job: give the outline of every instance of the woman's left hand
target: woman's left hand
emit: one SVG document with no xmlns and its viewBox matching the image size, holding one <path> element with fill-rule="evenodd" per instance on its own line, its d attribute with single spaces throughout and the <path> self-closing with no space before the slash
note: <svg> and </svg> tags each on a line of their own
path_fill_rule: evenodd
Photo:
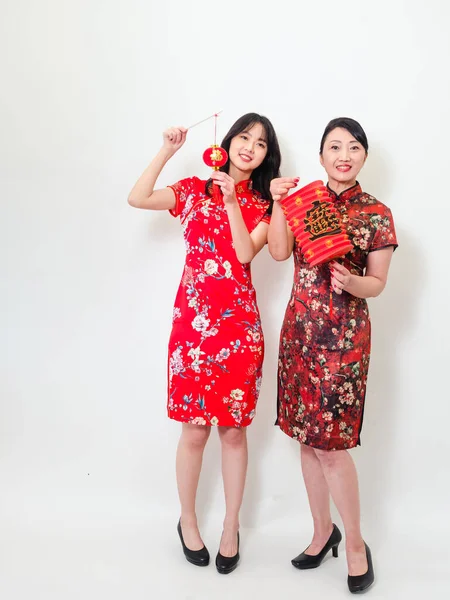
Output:
<svg viewBox="0 0 450 600">
<path fill-rule="evenodd" d="M 218 185 L 222 191 L 224 204 L 229 205 L 237 203 L 237 200 L 235 192 L 235 183 L 234 179 L 227 174 L 223 172 L 219 171 L 214 171 L 211 176 L 214 183 Z"/>
<path fill-rule="evenodd" d="M 335 261 L 330 263 L 331 275 L 331 284 L 334 291 L 338 294 L 342 294 L 342 290 L 345 291 L 351 280 L 352 275 L 348 269 L 339 263 Z"/>
</svg>

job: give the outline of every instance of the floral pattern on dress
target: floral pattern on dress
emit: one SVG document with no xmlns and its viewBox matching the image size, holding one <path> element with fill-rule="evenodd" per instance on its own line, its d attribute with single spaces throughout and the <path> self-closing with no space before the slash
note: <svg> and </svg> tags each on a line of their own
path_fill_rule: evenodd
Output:
<svg viewBox="0 0 450 600">
<path fill-rule="evenodd" d="M 180 181 L 172 187 L 176 196 L 176 206 L 171 212 L 173 216 L 180 216 L 186 248 L 186 260 L 173 311 L 173 325 L 169 343 L 168 372 L 168 416 L 175 420 L 196 424 L 240 427 L 249 425 L 254 417 L 261 383 L 264 352 L 264 338 L 249 264 L 241 264 L 238 260 L 233 245 L 227 213 L 223 202 L 218 203 L 204 192 L 206 182 L 195 177 Z M 236 187 L 236 194 L 249 233 L 263 220 L 268 223 L 267 210 L 269 204 L 253 191 L 250 180 L 239 183 Z"/>
<path fill-rule="evenodd" d="M 312 267 L 305 261 L 298 245 L 294 245 L 295 272 L 292 291 L 281 330 L 278 366 L 278 400 L 277 423 L 283 432 L 302 443 L 324 450 L 339 450 L 355 447 L 360 441 L 370 355 L 371 326 L 367 302 L 346 292 L 339 295 L 333 293 L 330 304 L 331 277 L 328 263 Z M 355 275 L 363 275 L 369 253 L 389 246 L 398 247 L 391 210 L 373 197 L 363 193 L 358 183 L 338 196 L 329 189 L 354 248 L 339 261 Z"/>
</svg>

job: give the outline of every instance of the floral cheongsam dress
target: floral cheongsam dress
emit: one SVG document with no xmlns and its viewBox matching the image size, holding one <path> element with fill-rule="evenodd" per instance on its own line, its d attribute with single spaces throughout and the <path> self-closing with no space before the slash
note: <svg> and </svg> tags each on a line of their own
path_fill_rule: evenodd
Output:
<svg viewBox="0 0 450 600">
<path fill-rule="evenodd" d="M 305 444 L 322 450 L 340 450 L 356 447 L 360 440 L 370 354 L 371 328 L 367 302 L 344 291 L 340 295 L 333 293 L 330 311 L 330 290 L 331 272 L 327 263 L 312 267 L 306 262 L 297 244 L 294 248 L 295 271 L 292 292 L 286 311 L 280 337 L 278 372 L 278 400 L 277 423 L 283 432 Z M 339 261 L 354 274 L 363 276 L 369 253 L 389 246 L 398 247 L 393 219 L 389 208 L 362 190 L 358 183 L 338 196 L 329 189 L 354 248 Z"/>
<path fill-rule="evenodd" d="M 243 427 L 248 426 L 254 417 L 261 383 L 264 348 L 263 332 L 249 265 L 240 263 L 234 250 L 227 212 L 222 200 L 217 202 L 205 193 L 205 181 L 195 177 L 182 180 L 171 187 L 176 194 L 176 207 L 170 212 L 181 219 L 186 247 L 186 260 L 173 311 L 173 325 L 169 343 L 168 370 L 168 414 L 171 419 L 192 424 Z M 248 180 L 236 184 L 236 196 L 249 233 L 262 221 L 269 222 L 267 214 L 269 202 L 262 200 L 259 193 L 252 190 L 252 182 Z"/>
</svg>

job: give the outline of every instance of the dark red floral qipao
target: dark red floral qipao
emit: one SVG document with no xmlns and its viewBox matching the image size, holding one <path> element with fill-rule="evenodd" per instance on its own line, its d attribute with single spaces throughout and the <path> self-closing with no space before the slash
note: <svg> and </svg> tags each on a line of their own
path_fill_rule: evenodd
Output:
<svg viewBox="0 0 450 600">
<path fill-rule="evenodd" d="M 235 253 L 227 212 L 221 199 L 218 203 L 205 193 L 205 182 L 195 177 L 180 181 L 172 187 L 176 195 L 176 207 L 170 212 L 175 216 L 180 216 L 186 245 L 186 260 L 173 311 L 173 325 L 169 343 L 168 370 L 168 416 L 175 420 L 194 424 L 242 427 L 252 423 L 261 384 L 264 342 L 255 290 L 252 284 L 250 265 L 240 263 Z M 270 222 L 266 213 L 270 203 L 262 200 L 257 192 L 252 190 L 251 180 L 238 183 L 236 194 L 245 224 L 250 233 L 262 220 Z"/>
<path fill-rule="evenodd" d="M 278 376 L 278 408 L 277 423 L 283 432 L 307 445 L 323 450 L 339 450 L 356 447 L 360 440 L 370 354 L 371 326 L 367 302 L 343 291 L 341 295 L 333 293 L 331 314 L 330 309 L 330 287 L 331 275 L 328 263 L 310 268 L 296 243 L 294 249 L 295 272 L 292 293 L 286 311 L 280 337 Z M 354 249 L 339 261 L 355 275 L 363 275 L 369 253 L 390 246 L 397 247 L 395 228 L 390 209 L 363 191 L 358 183 L 338 196 L 329 190 L 353 244 Z"/>
</svg>

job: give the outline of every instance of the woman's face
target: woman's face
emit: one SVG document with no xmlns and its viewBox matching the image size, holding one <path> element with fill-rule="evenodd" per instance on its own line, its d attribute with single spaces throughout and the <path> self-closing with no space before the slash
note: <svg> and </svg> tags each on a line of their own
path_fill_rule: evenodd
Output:
<svg viewBox="0 0 450 600">
<path fill-rule="evenodd" d="M 258 167 L 262 164 L 267 154 L 267 149 L 266 133 L 263 126 L 259 123 L 257 123 L 232 138 L 229 150 L 229 157 L 232 164 L 238 171 L 247 176 Z"/>
<path fill-rule="evenodd" d="M 331 187 L 335 186 L 342 187 L 346 185 L 349 187 L 354 184 L 360 171 L 364 165 L 367 155 L 365 150 L 361 143 L 356 140 L 346 129 L 340 128 L 336 128 L 330 132 L 325 140 L 322 153 L 320 156 L 320 161 L 327 173 Z"/>
</svg>

